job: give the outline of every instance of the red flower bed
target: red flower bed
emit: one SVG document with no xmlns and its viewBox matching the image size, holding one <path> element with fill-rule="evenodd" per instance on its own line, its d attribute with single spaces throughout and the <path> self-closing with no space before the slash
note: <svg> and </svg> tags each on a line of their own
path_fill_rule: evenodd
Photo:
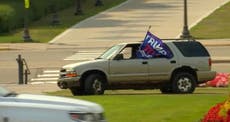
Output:
<svg viewBox="0 0 230 122">
<path fill-rule="evenodd" d="M 222 103 L 220 103 L 216 105 L 211 108 L 205 116 L 201 122 L 224 122 L 224 118 L 220 116 L 218 115 L 220 114 L 218 114 L 220 110 L 222 105 L 224 104 Z"/>
<path fill-rule="evenodd" d="M 213 80 L 209 81 L 208 81 L 206 85 L 208 86 L 215 87 L 227 87 L 229 84 L 229 80 L 230 74 L 228 73 L 217 73 L 215 78 Z"/>
<path fill-rule="evenodd" d="M 222 103 L 219 103 L 212 107 L 204 117 L 201 121 L 202 122 L 230 122 L 230 99 L 228 99 L 228 100 Z"/>
</svg>

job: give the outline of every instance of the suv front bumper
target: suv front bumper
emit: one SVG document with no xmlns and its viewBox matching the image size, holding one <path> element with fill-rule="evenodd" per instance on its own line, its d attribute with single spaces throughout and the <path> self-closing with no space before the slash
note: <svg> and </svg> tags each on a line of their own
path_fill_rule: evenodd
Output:
<svg viewBox="0 0 230 122">
<path fill-rule="evenodd" d="M 64 89 L 70 88 L 73 87 L 79 87 L 80 85 L 80 77 L 72 77 L 68 78 L 59 78 L 57 84 L 59 88 Z"/>
</svg>

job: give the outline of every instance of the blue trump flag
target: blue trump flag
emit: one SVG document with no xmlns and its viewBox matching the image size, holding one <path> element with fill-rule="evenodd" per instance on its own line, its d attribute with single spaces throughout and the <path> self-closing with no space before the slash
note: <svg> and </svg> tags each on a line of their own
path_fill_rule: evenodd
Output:
<svg viewBox="0 0 230 122">
<path fill-rule="evenodd" d="M 137 52 L 137 57 L 140 58 L 149 59 L 147 58 L 162 57 L 170 58 L 172 57 L 172 53 L 171 52 L 168 48 L 162 41 L 162 40 L 157 37 L 150 32 L 148 31 L 145 37 L 143 42 L 139 48 L 139 50 Z"/>
</svg>

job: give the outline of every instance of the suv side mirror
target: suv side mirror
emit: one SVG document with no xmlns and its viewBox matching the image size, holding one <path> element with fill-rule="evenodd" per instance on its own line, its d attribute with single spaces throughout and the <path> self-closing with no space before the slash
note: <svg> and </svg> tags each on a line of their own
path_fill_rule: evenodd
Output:
<svg viewBox="0 0 230 122">
<path fill-rule="evenodd" d="M 120 60 L 124 59 L 123 54 L 117 54 L 114 58 L 114 60 Z"/>
</svg>

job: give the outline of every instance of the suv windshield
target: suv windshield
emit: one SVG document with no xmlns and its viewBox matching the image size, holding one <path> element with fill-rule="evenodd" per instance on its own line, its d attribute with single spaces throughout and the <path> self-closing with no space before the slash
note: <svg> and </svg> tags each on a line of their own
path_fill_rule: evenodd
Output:
<svg viewBox="0 0 230 122">
<path fill-rule="evenodd" d="M 120 51 L 120 49 L 124 46 L 122 45 L 116 45 L 110 48 L 106 51 L 100 56 L 96 59 L 109 59 L 110 58 L 119 51 Z"/>
</svg>

